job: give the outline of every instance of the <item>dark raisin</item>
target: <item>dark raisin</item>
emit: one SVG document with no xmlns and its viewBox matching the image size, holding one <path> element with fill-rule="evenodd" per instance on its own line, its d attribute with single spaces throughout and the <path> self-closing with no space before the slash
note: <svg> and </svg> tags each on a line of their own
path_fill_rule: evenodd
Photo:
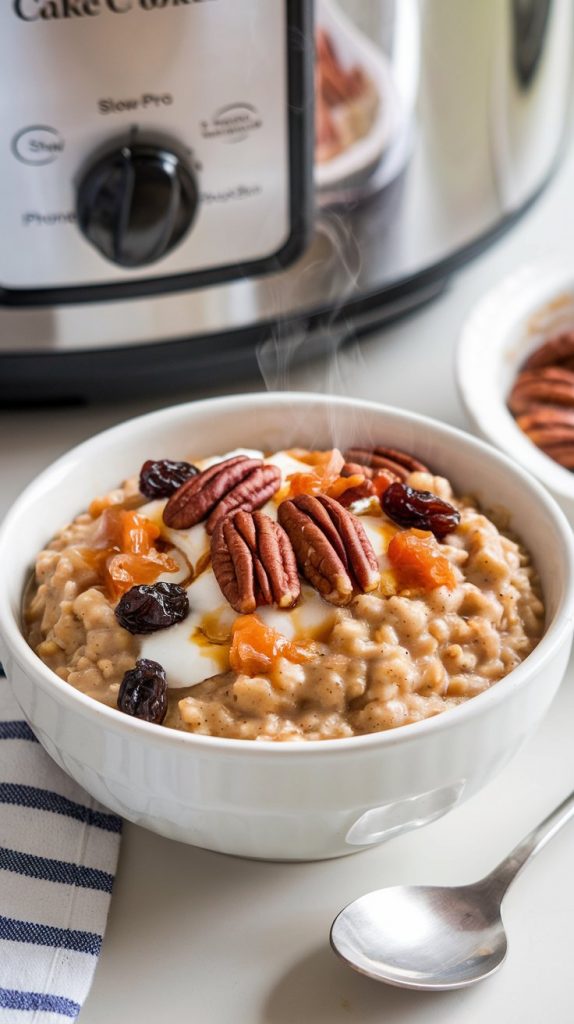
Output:
<svg viewBox="0 0 574 1024">
<path fill-rule="evenodd" d="M 140 471 L 139 488 L 142 494 L 151 499 L 170 496 L 184 483 L 199 472 L 197 467 L 184 461 L 178 462 L 165 459 L 156 461 L 149 460 L 144 463 Z"/>
<path fill-rule="evenodd" d="M 134 669 L 130 670 L 125 673 L 119 688 L 117 703 L 119 710 L 128 715 L 150 722 L 161 724 L 165 717 L 168 705 L 167 696 L 167 682 L 165 670 L 159 663 L 148 659 L 139 659 Z"/>
<path fill-rule="evenodd" d="M 381 498 L 381 504 L 384 511 L 392 521 L 403 527 L 431 531 L 437 538 L 442 539 L 460 523 L 460 513 L 451 505 L 430 492 L 417 490 L 399 482 L 394 482 L 386 489 Z"/>
<path fill-rule="evenodd" d="M 188 615 L 189 603 L 186 591 L 180 585 L 164 582 L 159 582 L 149 585 L 145 584 L 134 586 L 122 596 L 115 609 L 115 615 L 121 626 L 133 634 L 147 634 L 163 629 L 183 620 Z"/>
</svg>

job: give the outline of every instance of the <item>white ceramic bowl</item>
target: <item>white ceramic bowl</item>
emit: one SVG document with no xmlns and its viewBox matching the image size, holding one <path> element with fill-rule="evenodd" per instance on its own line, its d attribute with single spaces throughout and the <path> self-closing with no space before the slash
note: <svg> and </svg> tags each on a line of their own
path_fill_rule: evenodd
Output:
<svg viewBox="0 0 574 1024">
<path fill-rule="evenodd" d="M 93 796 L 126 818 L 173 838 L 218 851 L 268 859 L 317 859 L 345 854 L 435 819 L 482 787 L 516 751 L 547 710 L 565 670 L 573 632 L 573 558 L 571 532 L 559 508 L 533 479 L 482 442 L 433 421 L 371 403 L 302 394 L 261 394 L 207 400 L 154 413 L 103 433 L 68 453 L 34 481 L 14 505 L 0 533 L 0 622 L 3 660 L 21 709 L 50 755 Z M 545 636 L 523 664 L 488 691 L 435 718 L 387 732 L 346 739 L 280 744 L 214 738 L 177 732 L 132 719 L 83 695 L 54 675 L 28 647 L 19 629 L 22 590 L 38 549 L 71 517 L 150 458 L 225 451 L 237 445 L 275 449 L 295 444 L 321 447 L 373 441 L 411 450 L 450 478 L 459 492 L 471 490 L 487 505 L 493 501 L 512 510 L 512 524 L 532 553 L 541 576 L 548 616 Z"/>
<path fill-rule="evenodd" d="M 484 297 L 472 311 L 464 325 L 457 351 L 456 376 L 460 395 L 469 417 L 477 431 L 486 439 L 529 470 L 549 489 L 574 525 L 574 474 L 560 466 L 536 447 L 516 424 L 506 405 L 506 400 L 518 371 L 527 356 L 547 338 L 561 331 L 574 329 L 574 268 L 570 259 L 557 259 L 526 266 L 504 280 Z"/>
</svg>

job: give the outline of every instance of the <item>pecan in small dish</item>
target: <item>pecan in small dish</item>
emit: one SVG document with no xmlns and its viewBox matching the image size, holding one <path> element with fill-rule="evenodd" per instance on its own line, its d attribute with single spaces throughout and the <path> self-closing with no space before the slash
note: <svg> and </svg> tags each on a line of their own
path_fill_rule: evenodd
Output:
<svg viewBox="0 0 574 1024">
<path fill-rule="evenodd" d="M 523 365 L 515 380 L 508 399 L 508 406 L 518 425 L 537 447 L 565 469 L 574 470 L 574 330 L 551 338 L 532 352 Z"/>
</svg>

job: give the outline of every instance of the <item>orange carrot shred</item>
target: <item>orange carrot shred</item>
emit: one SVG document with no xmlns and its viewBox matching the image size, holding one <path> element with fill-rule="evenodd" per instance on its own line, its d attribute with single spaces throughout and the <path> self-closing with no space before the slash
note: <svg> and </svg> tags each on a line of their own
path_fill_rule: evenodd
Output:
<svg viewBox="0 0 574 1024">
<path fill-rule="evenodd" d="M 254 614 L 237 617 L 232 628 L 232 641 L 229 657 L 230 666 L 236 672 L 248 675 L 269 674 L 275 666 L 279 658 L 284 658 L 295 663 L 302 663 L 309 659 L 309 652 L 302 647 L 290 641 L 275 629 L 266 625 Z"/>
<path fill-rule="evenodd" d="M 427 591 L 443 585 L 452 590 L 456 585 L 456 576 L 452 565 L 441 552 L 438 544 L 432 533 L 418 530 L 403 530 L 396 533 L 391 539 L 387 552 L 388 557 L 397 576 L 399 584 L 402 588 L 418 588 Z"/>
</svg>

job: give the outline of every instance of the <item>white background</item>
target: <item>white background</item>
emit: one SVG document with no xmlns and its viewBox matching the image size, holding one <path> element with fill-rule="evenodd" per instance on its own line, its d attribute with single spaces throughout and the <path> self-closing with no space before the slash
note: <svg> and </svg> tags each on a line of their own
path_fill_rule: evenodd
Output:
<svg viewBox="0 0 574 1024">
<path fill-rule="evenodd" d="M 180 845 L 127 824 L 104 949 L 93 988 L 80 1019 L 82 1024 L 368 1024 L 485 1024 L 570 1024 L 574 1019 L 574 825 L 570 825 L 519 878 L 505 902 L 505 918 L 510 936 L 509 959 L 499 974 L 472 990 L 438 995 L 412 993 L 389 988 L 358 975 L 339 963 L 328 947 L 329 923 L 344 904 L 370 889 L 392 884 L 423 882 L 451 884 L 473 880 L 489 870 L 523 835 L 574 787 L 574 677 L 572 669 L 538 734 L 492 784 L 446 818 L 376 849 L 336 861 L 299 865 L 262 863 L 236 859 Z M 327 390 L 393 403 L 465 427 L 465 419 L 454 388 L 453 355 L 461 324 L 476 299 L 520 263 L 566 247 L 574 236 L 573 157 L 569 158 L 543 197 L 510 233 L 455 277 L 449 290 L 435 303 L 336 358 L 288 375 L 286 383 L 295 388 Z M 27 481 L 63 451 L 101 429 L 130 416 L 167 404 L 166 397 L 116 406 L 0 413 L 0 515 Z M 192 391 L 169 398 L 181 401 L 196 396 Z M 248 381 L 244 391 L 262 386 Z"/>
</svg>

